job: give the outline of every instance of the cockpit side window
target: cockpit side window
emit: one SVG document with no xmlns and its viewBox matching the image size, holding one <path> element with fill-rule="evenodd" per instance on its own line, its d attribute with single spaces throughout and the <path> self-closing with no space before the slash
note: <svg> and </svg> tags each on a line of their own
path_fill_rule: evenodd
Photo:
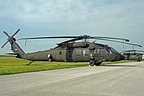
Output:
<svg viewBox="0 0 144 96">
<path fill-rule="evenodd" d="M 107 54 L 118 53 L 116 50 L 111 47 L 106 47 L 105 50 L 106 50 L 105 53 Z"/>
<path fill-rule="evenodd" d="M 106 54 L 112 54 L 112 50 L 111 52 L 110 48 L 106 48 L 105 51 Z"/>
<path fill-rule="evenodd" d="M 118 53 L 115 49 L 111 47 L 111 51 L 114 53 Z"/>
</svg>

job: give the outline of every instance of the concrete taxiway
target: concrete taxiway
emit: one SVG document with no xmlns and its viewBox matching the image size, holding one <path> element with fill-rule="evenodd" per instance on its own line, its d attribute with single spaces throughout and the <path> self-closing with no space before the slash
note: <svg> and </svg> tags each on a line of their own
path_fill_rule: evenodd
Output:
<svg viewBox="0 0 144 96">
<path fill-rule="evenodd" d="M 76 68 L 64 69 L 48 71 L 37 72 L 27 73 L 12 75 L 6 75 L 0 76 L 0 96 L 144 96 L 144 62 L 135 62 L 131 63 L 126 63 L 116 64 L 97 66 L 91 66 Z"/>
</svg>

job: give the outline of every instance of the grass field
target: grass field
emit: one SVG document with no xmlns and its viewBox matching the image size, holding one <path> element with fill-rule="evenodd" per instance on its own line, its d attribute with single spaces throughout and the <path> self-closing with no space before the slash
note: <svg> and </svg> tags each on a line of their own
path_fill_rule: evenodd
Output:
<svg viewBox="0 0 144 96">
<path fill-rule="evenodd" d="M 49 70 L 61 69 L 66 68 L 72 68 L 77 67 L 88 66 L 89 64 L 89 62 L 46 62 L 40 61 L 34 62 L 30 65 L 25 65 L 29 63 L 29 61 L 27 60 L 18 59 L 14 57 L 4 56 L 0 56 L 0 75 L 15 74 L 19 73 L 34 72 Z M 122 61 L 112 62 L 104 62 L 103 64 L 119 63 L 125 62 L 129 62 L 131 61 L 123 60 Z"/>
</svg>

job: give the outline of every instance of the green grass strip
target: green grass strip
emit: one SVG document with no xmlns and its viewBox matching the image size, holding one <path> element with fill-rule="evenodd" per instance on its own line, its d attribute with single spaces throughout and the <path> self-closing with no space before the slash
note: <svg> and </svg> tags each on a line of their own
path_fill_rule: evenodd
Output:
<svg viewBox="0 0 144 96">
<path fill-rule="evenodd" d="M 33 72 L 43 71 L 50 70 L 61 69 L 68 68 L 72 68 L 79 67 L 88 66 L 89 64 L 89 62 L 50 62 L 38 61 L 34 62 L 30 65 L 25 65 L 29 63 L 29 61 L 27 60 L 18 59 L 14 57 L 6 56 L 0 56 L 0 75 L 16 74 L 20 73 Z M 123 61 L 109 62 L 105 62 L 102 64 L 108 64 L 119 63 L 132 62 L 134 61 L 125 60 L 121 60 Z"/>
</svg>

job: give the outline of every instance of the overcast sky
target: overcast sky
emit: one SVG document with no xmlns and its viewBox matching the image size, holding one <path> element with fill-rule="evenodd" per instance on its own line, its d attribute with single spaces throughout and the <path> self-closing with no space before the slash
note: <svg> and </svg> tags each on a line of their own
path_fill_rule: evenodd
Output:
<svg viewBox="0 0 144 96">
<path fill-rule="evenodd" d="M 143 41 L 144 35 L 144 0 L 0 0 L 0 45 L 3 45 L 7 39 L 3 32 L 4 31 L 8 32 L 11 36 L 19 27 L 22 30 L 14 37 L 19 38 L 24 37 L 45 36 L 49 36 L 70 35 L 83 35 L 85 34 L 93 36 L 106 36 L 117 37 L 128 38 L 132 43 L 136 43 L 141 44 L 144 48 L 144 39 Z M 56 46 L 56 43 L 60 43 L 64 39 L 60 39 L 56 40 L 30 40 L 25 47 L 24 41 L 17 41 L 20 45 L 26 52 L 30 52 L 40 50 L 48 49 L 52 47 Z M 118 44 L 110 42 L 98 41 L 100 43 L 106 44 L 112 46 L 118 50 L 123 50 L 122 44 Z M 10 45 L 8 44 L 3 48 L 5 49 L 0 49 L 0 55 L 10 51 Z M 132 46 L 125 45 L 124 49 L 131 49 Z M 143 50 L 143 48 L 134 47 L 139 50 Z"/>
</svg>

